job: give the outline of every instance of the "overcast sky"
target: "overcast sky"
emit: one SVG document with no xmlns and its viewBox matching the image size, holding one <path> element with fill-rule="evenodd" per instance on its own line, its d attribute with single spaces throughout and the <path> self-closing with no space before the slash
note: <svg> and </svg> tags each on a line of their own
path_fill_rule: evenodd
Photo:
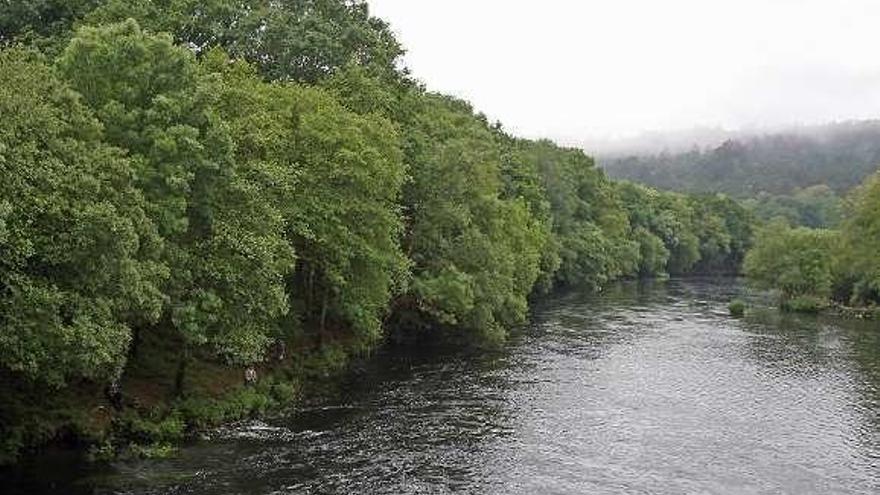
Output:
<svg viewBox="0 0 880 495">
<path fill-rule="evenodd" d="M 844 119 L 880 117 L 880 0 L 428 0 L 369 0 L 373 13 L 388 21 L 408 51 L 404 62 L 430 89 L 463 97 L 518 136 L 547 137 L 570 143 L 637 134 L 643 131 L 672 130 L 715 125 L 731 129 L 817 123 Z"/>
</svg>

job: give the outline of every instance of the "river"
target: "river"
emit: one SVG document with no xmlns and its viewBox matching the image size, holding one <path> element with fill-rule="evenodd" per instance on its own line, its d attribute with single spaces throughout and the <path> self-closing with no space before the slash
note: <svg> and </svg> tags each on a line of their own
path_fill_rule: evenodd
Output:
<svg viewBox="0 0 880 495">
<path fill-rule="evenodd" d="M 87 467 L 58 456 L 31 462 L 6 483 L 10 493 L 251 494 L 432 494 L 437 493 L 546 494 L 777 494 L 880 493 L 880 324 L 781 314 L 768 307 L 740 320 L 727 316 L 726 304 L 733 296 L 749 297 L 759 306 L 768 302 L 733 279 L 707 280 L 697 279 L 641 284 L 625 284 L 598 295 L 569 293 L 536 306 L 532 323 L 496 352 L 381 350 L 342 379 L 333 390 L 285 414 L 223 428 L 183 449 L 175 459 Z"/>
</svg>

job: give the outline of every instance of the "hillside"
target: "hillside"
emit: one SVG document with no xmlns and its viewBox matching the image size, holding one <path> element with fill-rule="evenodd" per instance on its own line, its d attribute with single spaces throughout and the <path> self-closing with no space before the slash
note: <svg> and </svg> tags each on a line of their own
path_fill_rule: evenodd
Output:
<svg viewBox="0 0 880 495">
<path fill-rule="evenodd" d="M 782 131 L 775 133 L 730 139 L 717 146 L 677 153 L 665 153 L 604 159 L 599 162 L 611 177 L 632 180 L 663 189 L 695 193 L 721 192 L 740 198 L 754 198 L 764 193 L 775 195 L 791 195 L 802 189 L 818 185 L 826 185 L 839 194 L 851 189 L 876 169 L 880 163 L 880 120 L 839 123 Z"/>
</svg>

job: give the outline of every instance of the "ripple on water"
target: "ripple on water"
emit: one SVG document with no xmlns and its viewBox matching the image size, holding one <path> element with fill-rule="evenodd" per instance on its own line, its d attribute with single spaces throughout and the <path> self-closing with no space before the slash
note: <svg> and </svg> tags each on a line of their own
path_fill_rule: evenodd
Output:
<svg viewBox="0 0 880 495">
<path fill-rule="evenodd" d="M 183 449 L 178 459 L 116 465 L 113 478 L 106 478 L 97 493 L 167 494 L 422 493 L 574 494 L 589 493 L 732 493 L 855 494 L 880 492 L 880 333 L 874 325 L 758 312 L 746 319 L 729 318 L 725 306 L 732 297 L 749 297 L 737 283 L 698 281 L 620 287 L 599 296 L 570 293 L 536 310 L 534 324 L 499 353 L 411 356 L 386 349 L 366 372 L 353 376 L 339 395 L 265 421 L 244 422 L 217 430 L 210 439 Z"/>
</svg>

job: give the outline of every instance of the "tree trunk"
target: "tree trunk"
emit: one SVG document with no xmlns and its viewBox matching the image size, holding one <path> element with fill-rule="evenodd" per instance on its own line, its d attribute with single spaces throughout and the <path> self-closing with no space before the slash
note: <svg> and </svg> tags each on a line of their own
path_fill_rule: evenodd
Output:
<svg viewBox="0 0 880 495">
<path fill-rule="evenodd" d="M 184 344 L 184 349 L 181 356 L 175 378 L 175 387 L 174 394 L 177 398 L 183 395 L 183 390 L 186 370 L 190 357 L 190 353 L 188 344 Z"/>
<path fill-rule="evenodd" d="M 322 307 L 321 312 L 319 331 L 319 341 L 323 346 L 323 338 L 325 329 L 327 309 L 327 298 L 328 300 L 327 292 L 326 288 L 323 293 Z"/>
</svg>

